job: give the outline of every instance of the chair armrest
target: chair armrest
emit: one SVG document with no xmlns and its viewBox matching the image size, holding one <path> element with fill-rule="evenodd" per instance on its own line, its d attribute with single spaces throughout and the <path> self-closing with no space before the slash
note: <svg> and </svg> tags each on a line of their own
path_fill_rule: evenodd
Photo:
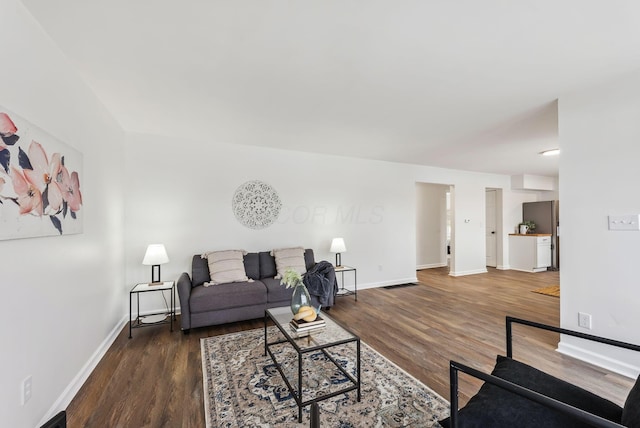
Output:
<svg viewBox="0 0 640 428">
<path fill-rule="evenodd" d="M 190 309 L 189 305 L 190 297 L 192 286 L 192 282 L 190 277 L 187 272 L 183 272 L 180 276 L 177 282 L 177 286 L 180 303 L 181 311 L 181 330 L 190 330 Z"/>
<path fill-rule="evenodd" d="M 458 414 L 458 371 L 462 372 L 513 393 L 552 409 L 562 412 L 589 424 L 594 427 L 613 428 L 624 427 L 622 425 L 544 395 L 501 378 L 480 371 L 455 361 L 450 361 L 450 397 L 451 401 L 449 427 L 453 428 L 457 428 L 459 419 Z"/>
<path fill-rule="evenodd" d="M 512 325 L 513 323 L 525 325 L 531 327 L 554 332 L 596 342 L 627 349 L 640 352 L 640 346 L 628 343 L 579 332 L 539 323 L 507 316 L 506 319 L 506 351 L 507 357 L 512 358 Z"/>
</svg>

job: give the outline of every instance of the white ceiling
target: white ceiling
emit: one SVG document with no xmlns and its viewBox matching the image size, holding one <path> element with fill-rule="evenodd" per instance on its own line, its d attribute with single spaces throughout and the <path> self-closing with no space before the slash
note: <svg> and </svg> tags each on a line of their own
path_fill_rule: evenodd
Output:
<svg viewBox="0 0 640 428">
<path fill-rule="evenodd" d="M 640 2 L 636 0 L 437 0 L 109 0 L 22 0 L 27 7 L 126 131 L 318 152 L 495 173 L 557 175 L 558 159 L 539 156 L 537 152 L 558 146 L 557 98 L 566 92 L 640 69 Z"/>
</svg>

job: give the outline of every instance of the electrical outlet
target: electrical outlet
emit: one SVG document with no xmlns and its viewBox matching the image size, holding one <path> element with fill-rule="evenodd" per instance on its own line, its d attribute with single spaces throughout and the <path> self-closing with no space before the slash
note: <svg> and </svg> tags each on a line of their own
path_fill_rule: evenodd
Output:
<svg viewBox="0 0 640 428">
<path fill-rule="evenodd" d="M 585 328 L 591 330 L 592 328 L 592 316 L 589 314 L 581 312 L 579 312 L 578 315 L 578 325 L 583 328 Z"/>
<path fill-rule="evenodd" d="M 32 376 L 30 375 L 24 379 L 22 383 L 22 385 L 21 392 L 22 390 L 21 399 L 21 404 L 24 405 L 29 401 L 32 395 Z"/>
</svg>

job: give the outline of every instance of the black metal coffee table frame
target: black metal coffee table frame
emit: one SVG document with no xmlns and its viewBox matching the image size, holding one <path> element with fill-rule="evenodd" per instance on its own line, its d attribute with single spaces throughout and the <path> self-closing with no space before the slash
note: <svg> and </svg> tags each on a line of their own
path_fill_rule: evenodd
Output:
<svg viewBox="0 0 640 428">
<path fill-rule="evenodd" d="M 311 331 L 309 335 L 299 337 L 289 329 L 288 324 L 283 326 L 277 318 L 276 311 L 282 311 L 283 308 L 274 308 L 265 310 L 264 327 L 265 357 L 268 353 L 298 406 L 298 422 L 302 422 L 302 409 L 306 406 L 348 392 L 357 390 L 357 401 L 361 402 L 360 363 L 360 338 L 334 321 L 324 314 L 323 315 L 327 323 L 333 324 L 332 328 L 338 328 L 343 330 L 351 336 L 350 338 L 322 343 L 311 346 L 313 339 L 314 334 L 326 334 L 326 330 L 315 332 Z M 302 379 L 304 355 L 318 350 L 322 351 L 325 356 L 335 365 L 350 382 L 350 385 L 342 389 L 324 395 L 316 396 L 312 399 L 304 401 L 302 395 Z M 288 343 L 296 350 L 298 363 L 298 378 L 297 391 L 286 376 L 270 346 Z M 330 348 L 354 342 L 356 343 L 356 378 L 347 372 L 334 358 L 327 350 Z M 267 337 L 268 320 L 272 321 L 285 338 L 274 342 L 268 342 Z M 306 341 L 310 346 L 300 346 L 298 341 Z M 288 313 L 291 314 L 289 308 L 284 308 Z"/>
</svg>

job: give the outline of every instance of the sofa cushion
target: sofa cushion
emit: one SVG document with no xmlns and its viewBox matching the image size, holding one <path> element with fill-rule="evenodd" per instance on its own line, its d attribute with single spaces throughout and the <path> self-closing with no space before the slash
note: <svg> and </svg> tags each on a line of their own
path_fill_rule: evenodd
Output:
<svg viewBox="0 0 640 428">
<path fill-rule="evenodd" d="M 208 266 L 208 262 L 206 258 L 203 259 L 201 255 L 199 254 L 193 256 L 192 261 L 192 277 L 191 279 L 193 287 L 199 286 L 206 282 L 210 280 L 209 270 Z"/>
<path fill-rule="evenodd" d="M 203 257 L 207 257 L 210 277 L 210 281 L 204 284 L 205 286 L 210 285 L 215 285 L 233 282 L 245 282 L 249 280 L 246 274 L 244 266 L 244 256 L 245 252 L 241 250 L 227 250 L 225 251 L 216 251 L 203 254 Z"/>
<path fill-rule="evenodd" d="M 627 427 L 640 428 L 640 377 L 638 377 L 625 402 L 622 414 L 622 424 Z"/>
<path fill-rule="evenodd" d="M 260 268 L 259 257 L 258 253 L 247 253 L 244 257 L 244 267 L 246 275 L 251 279 L 256 280 L 260 279 Z"/>
<path fill-rule="evenodd" d="M 260 265 L 260 278 L 274 278 L 277 274 L 275 259 L 271 254 L 271 252 L 262 252 L 258 253 Z M 314 253 L 312 249 L 306 249 L 304 252 L 305 265 L 307 270 L 311 269 L 315 264 Z M 246 275 L 249 275 L 248 271 Z"/>
<path fill-rule="evenodd" d="M 253 305 L 266 304 L 267 300 L 267 295 L 265 285 L 259 281 L 249 282 L 226 283 L 210 287 L 199 286 L 192 289 L 189 303 L 191 312 L 195 313 Z"/>
<path fill-rule="evenodd" d="M 267 300 L 269 303 L 276 302 L 290 302 L 293 291 L 293 288 L 286 288 L 286 286 L 281 284 L 281 279 L 269 278 L 264 278 L 259 281 L 263 282 L 267 289 Z"/>
<path fill-rule="evenodd" d="M 275 259 L 277 274 L 274 278 L 282 278 L 286 270 L 290 269 L 294 270 L 300 274 L 304 274 L 306 271 L 306 265 L 304 255 L 304 248 L 300 247 L 275 249 L 271 252 Z"/>
<path fill-rule="evenodd" d="M 505 390 L 486 381 L 477 394 L 470 399 L 466 406 L 459 411 L 458 427 L 521 427 L 526 428 L 549 427 L 568 428 L 585 426 L 584 423 L 564 413 L 552 409 Z M 496 366 L 491 374 L 560 401 L 618 423 L 621 421 L 622 409 L 612 402 L 525 364 L 503 356 L 498 356 Z M 446 428 L 451 425 L 448 417 L 439 423 Z"/>
<path fill-rule="evenodd" d="M 260 278 L 272 278 L 276 276 L 277 272 L 276 268 L 275 259 L 269 252 L 259 252 L 260 272 Z"/>
<path fill-rule="evenodd" d="M 314 253 L 312 249 L 305 249 L 304 254 L 305 263 L 306 267 L 306 271 L 308 271 L 314 267 L 315 265 Z"/>
</svg>

